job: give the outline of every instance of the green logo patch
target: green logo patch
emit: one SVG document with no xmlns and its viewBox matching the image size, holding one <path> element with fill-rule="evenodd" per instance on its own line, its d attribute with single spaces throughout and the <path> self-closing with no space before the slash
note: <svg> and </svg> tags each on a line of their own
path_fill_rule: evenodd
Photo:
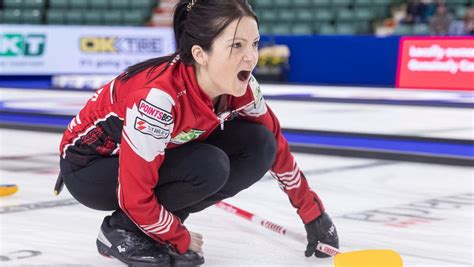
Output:
<svg viewBox="0 0 474 267">
<path fill-rule="evenodd" d="M 195 139 L 196 139 L 205 132 L 205 131 L 194 129 L 192 129 L 187 132 L 182 132 L 170 140 L 171 143 L 178 144 L 183 144 Z"/>
<path fill-rule="evenodd" d="M 42 34 L 32 34 L 28 35 L 16 34 L 0 34 L 0 56 L 5 57 L 25 56 L 26 57 L 35 57 L 43 55 L 45 50 L 46 42 L 46 36 Z"/>
</svg>

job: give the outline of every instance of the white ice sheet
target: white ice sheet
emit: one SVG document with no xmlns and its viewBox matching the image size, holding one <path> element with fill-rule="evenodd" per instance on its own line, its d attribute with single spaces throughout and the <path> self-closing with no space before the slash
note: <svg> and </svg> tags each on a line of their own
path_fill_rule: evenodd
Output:
<svg viewBox="0 0 474 267">
<path fill-rule="evenodd" d="M 339 231 L 342 249 L 348 251 L 360 249 L 394 249 L 402 255 L 406 267 L 463 267 L 473 266 L 473 168 L 468 168 L 319 156 L 296 154 L 296 158 L 311 185 L 323 200 Z M 77 265 L 84 266 L 123 266 L 119 261 L 102 257 L 96 252 L 95 241 L 100 223 L 107 212 L 95 211 L 74 203 L 66 190 L 59 197 L 53 196 L 52 191 L 58 168 L 57 154 L 60 135 L 43 133 L 6 130 L 0 130 L 1 151 L 0 183 L 17 183 L 21 189 L 14 196 L 0 198 L 0 228 L 1 234 L 0 251 L 2 266 L 53 266 Z M 204 234 L 206 266 L 333 266 L 330 259 L 304 258 L 303 253 L 304 245 L 275 234 L 216 208 L 212 207 L 202 212 L 191 216 L 186 222 L 187 228 Z M 227 201 L 296 231 L 304 233 L 303 225 L 284 194 L 273 180 L 266 175 L 261 181 Z M 354 220 L 364 214 L 385 214 L 397 220 L 391 224 Z"/>
</svg>

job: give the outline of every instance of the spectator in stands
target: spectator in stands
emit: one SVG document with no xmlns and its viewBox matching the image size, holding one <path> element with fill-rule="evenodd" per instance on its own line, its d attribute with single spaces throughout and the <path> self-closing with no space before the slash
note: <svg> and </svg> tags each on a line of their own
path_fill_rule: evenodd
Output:
<svg viewBox="0 0 474 267">
<path fill-rule="evenodd" d="M 465 17 L 461 20 L 456 20 L 451 23 L 449 30 L 449 35 L 459 36 L 464 35 L 474 35 L 474 7 L 468 7 L 466 11 L 466 13 Z"/>
<path fill-rule="evenodd" d="M 474 7 L 472 6 L 467 9 L 466 14 L 464 21 L 464 34 L 469 35 L 474 35 Z"/>
<path fill-rule="evenodd" d="M 436 12 L 430 19 L 429 24 L 430 34 L 433 35 L 447 35 L 451 24 L 453 20 L 452 16 L 448 11 L 444 3 L 439 3 L 437 7 Z"/>
<path fill-rule="evenodd" d="M 450 25 L 448 33 L 448 35 L 453 36 L 460 36 L 465 34 L 465 24 L 463 20 L 454 20 Z"/>
<path fill-rule="evenodd" d="M 421 21 L 423 13 L 423 3 L 420 2 L 420 0 L 409 0 L 408 4 L 406 6 L 406 13 L 404 18 L 401 23 L 408 24 L 413 24 L 418 23 Z"/>
<path fill-rule="evenodd" d="M 421 16 L 421 20 L 423 23 L 427 23 L 429 20 L 429 18 L 433 16 L 436 12 L 436 10 L 438 3 L 433 0 L 422 0 L 423 8 L 422 14 Z"/>
</svg>

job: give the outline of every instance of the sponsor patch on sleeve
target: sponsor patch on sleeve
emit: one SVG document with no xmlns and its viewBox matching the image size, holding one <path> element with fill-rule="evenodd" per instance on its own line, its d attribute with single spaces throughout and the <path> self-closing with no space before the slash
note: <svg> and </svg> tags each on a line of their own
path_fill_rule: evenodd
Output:
<svg viewBox="0 0 474 267">
<path fill-rule="evenodd" d="M 156 125 L 154 125 L 145 120 L 138 117 L 136 117 L 134 128 L 141 133 L 147 135 L 149 135 L 157 139 L 167 139 L 169 136 L 170 132 L 166 129 Z"/>
<path fill-rule="evenodd" d="M 138 108 L 139 112 L 148 117 L 161 123 L 165 125 L 169 125 L 173 122 L 173 118 L 171 113 L 164 110 L 154 105 L 147 101 L 142 99 L 139 104 Z"/>
<path fill-rule="evenodd" d="M 249 84 L 249 85 L 251 89 L 254 96 L 255 102 L 255 106 L 259 105 L 262 101 L 263 99 L 263 95 L 261 91 L 259 83 L 257 81 L 253 75 L 250 77 Z"/>
</svg>

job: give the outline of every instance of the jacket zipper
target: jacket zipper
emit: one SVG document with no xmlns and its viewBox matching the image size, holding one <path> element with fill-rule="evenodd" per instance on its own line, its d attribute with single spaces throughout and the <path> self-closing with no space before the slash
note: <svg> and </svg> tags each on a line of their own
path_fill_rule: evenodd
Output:
<svg viewBox="0 0 474 267">
<path fill-rule="evenodd" d="M 225 111 L 221 113 L 216 116 L 220 125 L 221 132 L 222 131 L 224 130 L 224 122 L 230 119 L 237 117 L 238 113 L 242 110 L 250 106 L 251 105 L 255 105 L 255 101 L 251 101 L 251 102 L 237 109 L 230 111 Z M 230 113 L 226 115 L 222 115 L 226 113 L 226 112 Z"/>
</svg>

